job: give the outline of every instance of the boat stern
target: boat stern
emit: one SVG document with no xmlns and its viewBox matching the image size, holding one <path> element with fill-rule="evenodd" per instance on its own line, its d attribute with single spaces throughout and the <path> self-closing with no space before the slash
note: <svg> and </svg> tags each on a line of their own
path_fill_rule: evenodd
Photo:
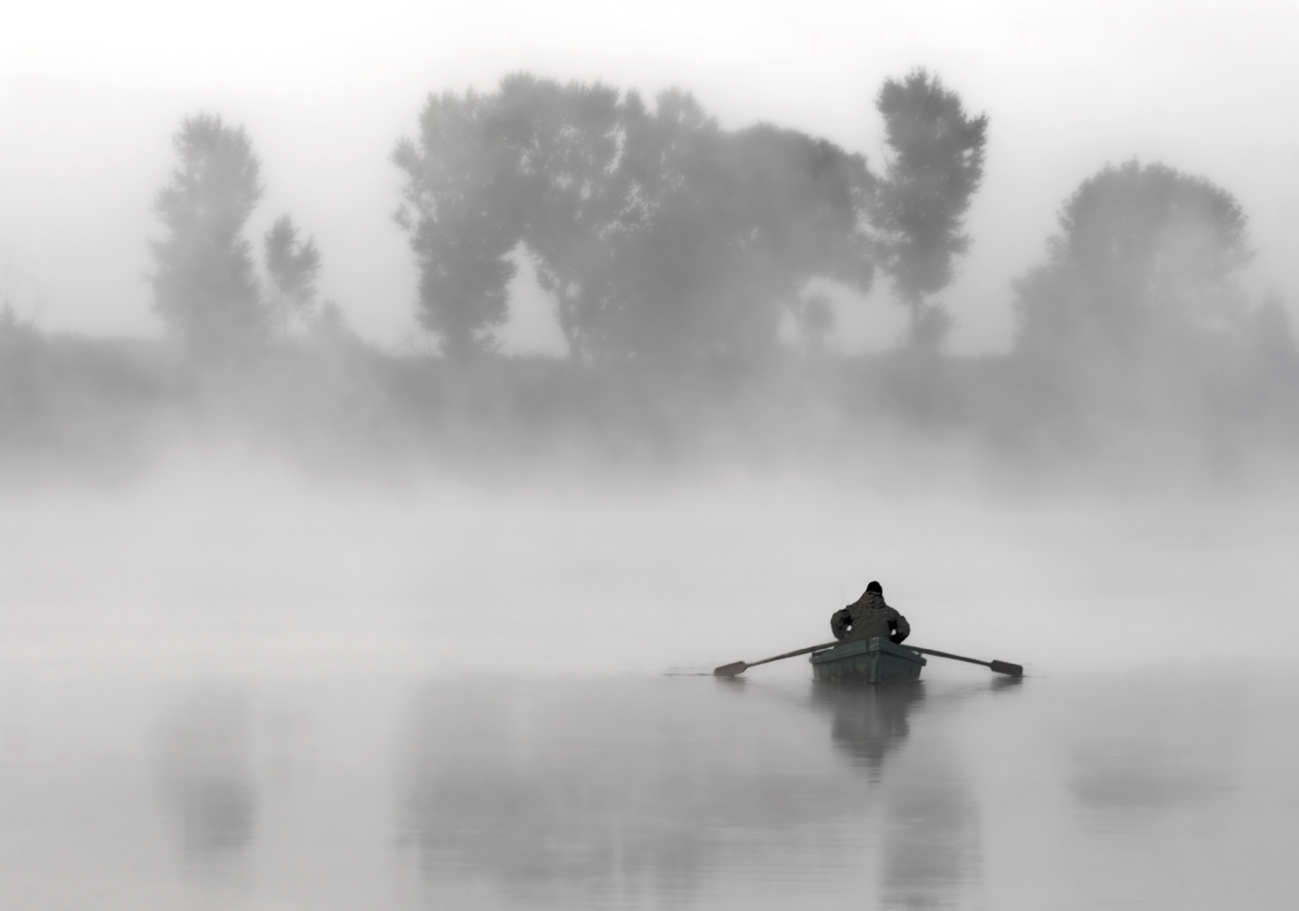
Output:
<svg viewBox="0 0 1299 911">
<path fill-rule="evenodd" d="M 848 680 L 875 683 L 884 683 L 917 680 L 927 660 L 919 654 L 903 646 L 894 644 L 885 638 L 878 637 L 842 644 L 810 656 L 815 680 Z"/>
</svg>

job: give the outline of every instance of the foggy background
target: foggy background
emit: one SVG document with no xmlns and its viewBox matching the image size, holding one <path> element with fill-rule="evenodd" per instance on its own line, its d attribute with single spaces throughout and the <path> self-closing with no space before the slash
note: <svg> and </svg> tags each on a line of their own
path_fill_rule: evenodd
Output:
<svg viewBox="0 0 1299 911">
<path fill-rule="evenodd" d="M 1299 121 L 1290 114 L 1299 10 L 1287 3 L 953 3 L 367 4 L 365 11 L 240 2 L 203 10 L 136 1 L 112 7 L 57 2 L 7 11 L 0 49 L 0 897 L 21 907 L 557 907 L 840 907 L 846 898 L 891 908 L 1218 907 L 1246 881 L 1256 908 L 1291 906 L 1299 887 L 1284 861 L 1296 801 L 1293 668 L 1299 391 Z M 721 684 L 710 669 L 827 640 L 829 616 L 876 579 L 912 624 L 913 644 L 1025 665 L 1022 683 L 933 658 L 911 695 L 820 693 L 800 657 Z"/>
</svg>

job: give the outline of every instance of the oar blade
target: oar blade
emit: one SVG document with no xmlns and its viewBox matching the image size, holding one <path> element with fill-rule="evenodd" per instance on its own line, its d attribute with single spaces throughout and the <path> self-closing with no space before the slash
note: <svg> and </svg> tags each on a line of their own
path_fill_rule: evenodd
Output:
<svg viewBox="0 0 1299 911">
<path fill-rule="evenodd" d="M 748 666 L 745 661 L 739 661 L 721 666 L 715 668 L 713 672 L 714 676 L 729 677 L 734 677 L 744 672 Z"/>
<path fill-rule="evenodd" d="M 999 661 L 994 659 L 988 665 L 992 671 L 1014 677 L 1023 677 L 1023 669 L 1020 665 L 1008 662 Z"/>
</svg>

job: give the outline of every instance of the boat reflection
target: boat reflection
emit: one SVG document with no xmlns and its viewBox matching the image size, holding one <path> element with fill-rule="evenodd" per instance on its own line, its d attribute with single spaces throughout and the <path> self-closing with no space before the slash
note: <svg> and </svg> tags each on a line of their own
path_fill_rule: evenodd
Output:
<svg viewBox="0 0 1299 911">
<path fill-rule="evenodd" d="M 961 772 L 961 762 L 940 732 L 941 725 L 923 725 L 917 737 L 912 737 L 913 720 L 932 714 L 944 714 L 998 688 L 996 682 L 958 688 L 945 687 L 935 694 L 924 681 L 884 685 L 820 682 L 813 687 L 812 706 L 831 717 L 830 736 L 835 749 L 876 787 L 874 824 L 879 834 L 880 872 L 877 883 L 879 908 L 958 908 L 981 877 L 979 819 L 974 789 Z"/>
<path fill-rule="evenodd" d="M 831 742 L 876 782 L 880 779 L 886 757 L 897 749 L 908 737 L 910 713 L 922 704 L 925 694 L 924 683 L 919 681 L 880 686 L 876 685 L 814 681 L 812 693 L 812 705 L 831 715 Z"/>
</svg>

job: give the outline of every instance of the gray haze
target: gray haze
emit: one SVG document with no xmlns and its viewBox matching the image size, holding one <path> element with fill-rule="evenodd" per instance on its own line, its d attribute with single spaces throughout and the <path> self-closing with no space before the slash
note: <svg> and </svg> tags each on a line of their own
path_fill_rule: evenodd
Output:
<svg viewBox="0 0 1299 911">
<path fill-rule="evenodd" d="M 1299 277 L 1299 121 L 1290 114 L 1299 13 L 1290 3 L 817 3 L 784 4 L 368 4 L 363 11 L 244 1 L 192 12 L 162 3 L 52 4 L 7 12 L 0 34 L 0 906 L 20 908 L 837 908 L 958 909 L 1294 907 L 1299 895 L 1293 863 L 1297 616 L 1299 357 L 1293 326 Z M 783 246 L 716 277 L 707 267 L 748 225 L 702 255 L 705 290 L 775 303 L 768 347 L 732 338 L 662 350 L 593 321 L 590 350 L 569 349 L 540 255 L 513 236 L 507 318 L 454 351 L 445 328 L 491 295 L 420 294 L 471 231 L 422 247 L 418 204 L 404 234 L 393 210 L 439 188 L 415 179 L 442 151 L 419 120 L 432 92 L 454 114 L 521 71 L 566 88 L 601 79 L 629 112 L 674 86 L 692 93 L 727 154 L 773 135 L 844 169 L 855 280 L 829 277 L 818 234 L 786 300 L 760 294 Z M 893 159 L 875 93 L 923 65 L 988 125 L 984 178 L 958 222 L 971 240 L 949 283 L 913 302 L 946 306 L 951 335 L 912 345 L 885 215 Z M 155 280 L 203 273 L 185 203 L 179 142 L 194 124 L 227 141 L 243 128 L 266 189 L 230 249 L 247 240 L 245 338 L 203 309 L 196 286 Z M 1025 665 L 1022 681 L 934 657 L 912 689 L 819 689 L 801 657 L 715 680 L 711 668 L 827 641 L 830 617 L 875 579 L 912 624 L 914 645 Z M 321 254 L 314 298 L 265 264 L 263 237 L 285 212 Z M 1100 260 L 1130 214 L 1152 215 L 1144 258 Z M 1244 219 L 1158 207 L 1167 186 L 1178 201 L 1238 202 Z M 630 269 L 620 307 L 670 271 Z M 834 322 L 823 339 L 806 316 L 820 290 Z M 669 221 L 650 253 L 692 251 Z M 515 190 L 494 201 L 514 218 L 532 197 Z M 705 242 L 735 226 L 699 217 Z M 465 142 L 473 162 L 500 150 Z"/>
</svg>

